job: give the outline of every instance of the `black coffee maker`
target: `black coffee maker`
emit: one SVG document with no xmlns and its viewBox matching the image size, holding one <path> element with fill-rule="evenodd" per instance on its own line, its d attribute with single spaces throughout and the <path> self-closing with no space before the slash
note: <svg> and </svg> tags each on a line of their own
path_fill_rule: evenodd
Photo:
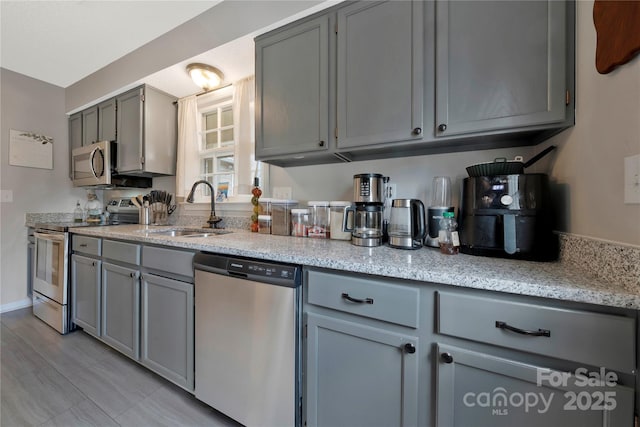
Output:
<svg viewBox="0 0 640 427">
<path fill-rule="evenodd" d="M 558 252 L 557 238 L 552 232 L 553 211 L 550 200 L 548 175 L 542 174 L 515 174 L 511 175 L 481 176 L 465 178 L 463 182 L 463 193 L 459 220 L 460 248 L 461 252 L 474 255 L 545 261 L 557 260 Z"/>
</svg>

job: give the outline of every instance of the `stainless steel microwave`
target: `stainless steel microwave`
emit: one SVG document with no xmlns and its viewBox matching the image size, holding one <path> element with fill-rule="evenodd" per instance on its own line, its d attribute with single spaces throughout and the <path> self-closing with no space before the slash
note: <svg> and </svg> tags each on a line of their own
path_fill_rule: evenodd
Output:
<svg viewBox="0 0 640 427">
<path fill-rule="evenodd" d="M 72 152 L 72 178 L 74 186 L 111 185 L 112 174 L 115 173 L 116 155 L 116 145 L 115 141 L 101 141 L 96 143 L 74 149 Z"/>
</svg>

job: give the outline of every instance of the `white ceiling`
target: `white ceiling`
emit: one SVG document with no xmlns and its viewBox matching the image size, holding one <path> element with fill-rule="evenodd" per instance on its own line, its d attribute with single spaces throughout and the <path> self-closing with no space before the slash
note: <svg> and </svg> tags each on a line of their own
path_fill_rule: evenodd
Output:
<svg viewBox="0 0 640 427">
<path fill-rule="evenodd" d="M 0 67 L 65 88 L 66 88 L 225 0 L 50 0 L 44 1 L 22 0 L 0 0 Z M 320 4 L 267 27 L 162 70 L 133 83 L 146 83 L 181 98 L 201 91 L 190 79 L 186 72 L 186 65 L 192 62 L 208 63 L 222 69 L 225 75 L 225 82 L 229 83 L 254 73 L 254 51 L 253 36 L 337 3 L 342 0 L 325 0 Z"/>
<path fill-rule="evenodd" d="M 56 0 L 50 1 L 0 0 L 0 65 L 4 68 L 65 88 L 214 6 L 222 0 L 174 1 L 144 1 Z"/>
</svg>

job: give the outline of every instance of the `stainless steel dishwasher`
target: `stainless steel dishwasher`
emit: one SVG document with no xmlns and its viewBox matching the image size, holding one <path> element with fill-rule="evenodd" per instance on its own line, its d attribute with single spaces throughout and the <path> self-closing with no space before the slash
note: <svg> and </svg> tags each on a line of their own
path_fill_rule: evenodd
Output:
<svg viewBox="0 0 640 427">
<path fill-rule="evenodd" d="M 246 426 L 301 426 L 301 267 L 201 252 L 194 256 L 195 282 L 195 397 Z"/>
</svg>

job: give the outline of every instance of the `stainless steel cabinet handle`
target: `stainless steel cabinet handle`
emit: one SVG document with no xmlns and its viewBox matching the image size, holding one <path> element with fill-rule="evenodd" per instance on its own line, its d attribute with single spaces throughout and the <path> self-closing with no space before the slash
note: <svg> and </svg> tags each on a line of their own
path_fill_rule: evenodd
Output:
<svg viewBox="0 0 640 427">
<path fill-rule="evenodd" d="M 412 133 L 415 135 L 420 135 L 422 132 L 422 128 L 418 127 L 414 128 Z"/>
<path fill-rule="evenodd" d="M 438 127 L 438 131 L 441 132 L 442 132 L 446 131 L 447 127 L 447 125 L 445 124 L 440 124 Z"/>
<path fill-rule="evenodd" d="M 369 304 L 373 304 L 374 300 L 371 298 L 360 299 L 351 297 L 348 293 L 343 293 L 342 292 L 341 297 L 346 300 L 353 303 L 363 304 L 364 303 Z"/>
<path fill-rule="evenodd" d="M 321 140 L 320 142 L 319 140 L 319 145 L 320 147 L 324 147 L 325 143 L 325 141 Z"/>
<path fill-rule="evenodd" d="M 96 262 L 95 261 L 90 264 L 95 267 L 96 266 Z"/>
<path fill-rule="evenodd" d="M 89 245 L 85 244 L 80 244 L 79 247 L 86 247 Z"/>
<path fill-rule="evenodd" d="M 411 343 L 406 343 L 403 347 L 405 352 L 409 354 L 414 354 L 416 351 L 415 345 L 414 345 Z"/>
<path fill-rule="evenodd" d="M 449 364 L 453 362 L 453 356 L 449 353 L 443 353 L 441 354 L 441 358 L 445 363 Z"/>
<path fill-rule="evenodd" d="M 134 273 L 130 273 L 130 277 L 132 278 L 136 278 L 136 276 L 137 276 L 135 272 Z"/>
</svg>

